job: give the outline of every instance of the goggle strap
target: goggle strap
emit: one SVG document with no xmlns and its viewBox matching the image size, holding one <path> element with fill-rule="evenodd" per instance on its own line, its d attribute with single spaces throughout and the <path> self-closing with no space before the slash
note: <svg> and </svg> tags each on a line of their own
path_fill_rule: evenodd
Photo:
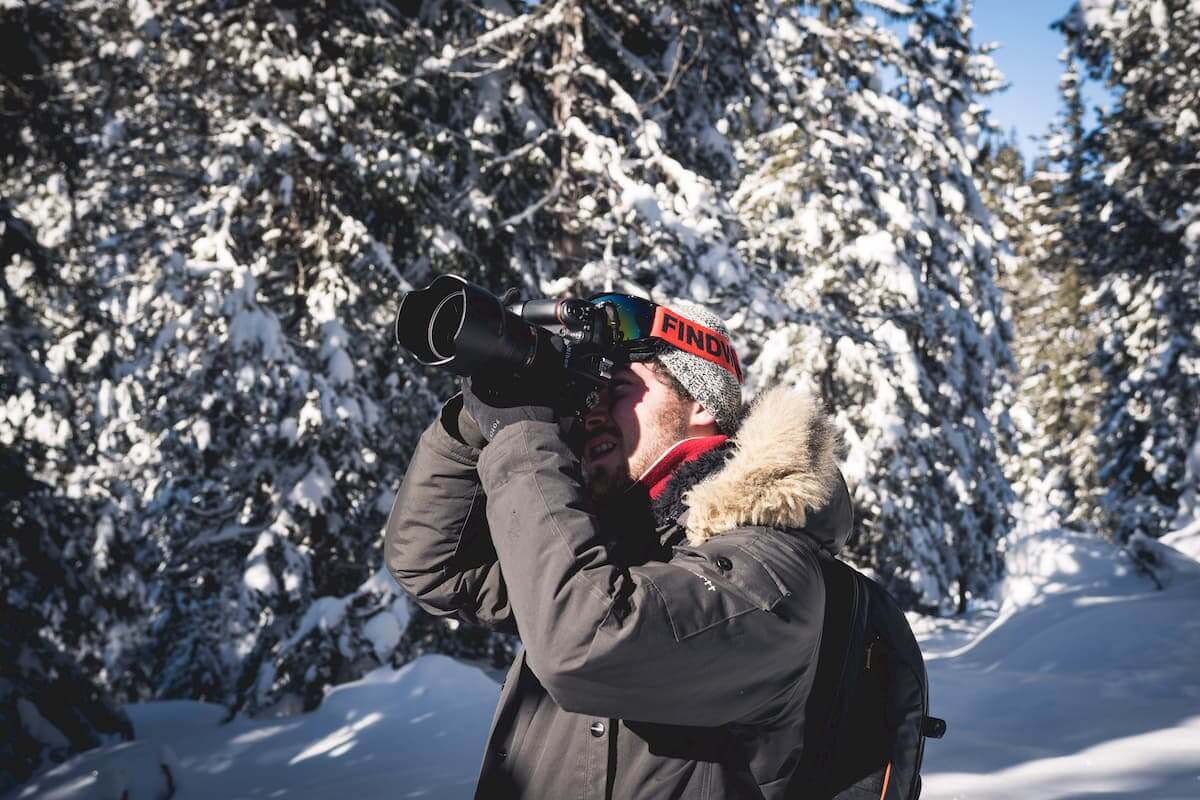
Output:
<svg viewBox="0 0 1200 800">
<path fill-rule="evenodd" d="M 663 341 L 673 347 L 716 364 L 732 374 L 741 383 L 743 379 L 741 366 L 730 340 L 716 331 L 687 318 L 659 304 L 655 309 L 655 314 L 650 335 Z"/>
</svg>

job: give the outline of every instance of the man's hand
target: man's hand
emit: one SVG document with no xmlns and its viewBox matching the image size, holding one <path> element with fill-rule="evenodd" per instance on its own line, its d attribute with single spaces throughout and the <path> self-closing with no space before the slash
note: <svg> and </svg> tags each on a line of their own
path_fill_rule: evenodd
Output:
<svg viewBox="0 0 1200 800">
<path fill-rule="evenodd" d="M 553 422 L 558 419 L 558 415 L 547 398 L 533 387 L 529 381 L 518 378 L 512 378 L 504 389 L 491 382 L 478 383 L 468 377 L 462 384 L 463 409 L 459 416 L 459 429 L 467 443 L 480 449 L 494 438 L 502 428 L 519 420 L 529 420 Z M 510 288 L 502 294 L 500 302 L 506 308 L 520 300 L 520 289 Z"/>
<path fill-rule="evenodd" d="M 520 386 L 505 391 L 489 385 L 476 385 L 468 378 L 463 384 L 463 413 L 460 417 L 460 430 L 469 429 L 472 422 L 477 429 L 484 444 L 493 440 L 504 427 L 518 421 L 525 420 L 555 422 L 559 416 L 548 400 L 529 396 L 528 390 L 522 391 Z M 469 422 L 462 421 L 463 416 L 470 417 Z"/>
<path fill-rule="evenodd" d="M 474 420 L 466 411 L 463 396 L 461 392 L 448 399 L 443 406 L 441 413 L 442 426 L 453 439 L 476 450 L 481 450 L 487 443 Z"/>
</svg>

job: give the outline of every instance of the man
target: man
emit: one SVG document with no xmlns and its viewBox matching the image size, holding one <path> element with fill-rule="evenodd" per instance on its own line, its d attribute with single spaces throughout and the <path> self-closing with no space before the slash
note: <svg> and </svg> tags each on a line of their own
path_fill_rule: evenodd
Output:
<svg viewBox="0 0 1200 800">
<path fill-rule="evenodd" d="M 670 311 L 686 326 L 723 340 L 707 353 L 664 334 L 653 357 L 615 370 L 607 397 L 584 417 L 585 437 L 579 455 L 568 446 L 549 407 L 489 404 L 469 390 L 448 402 L 415 451 L 387 527 L 385 553 L 388 568 L 402 586 L 428 611 L 519 632 L 524 645 L 503 686 L 479 778 L 477 798 L 779 798 L 801 784 L 818 748 L 805 749 L 805 732 L 823 730 L 809 698 L 817 667 L 825 598 L 817 550 L 838 551 L 852 528 L 849 494 L 834 461 L 837 438 L 830 420 L 813 397 L 783 389 L 770 390 L 743 414 L 739 370 L 724 324 L 701 306 L 679 303 Z"/>
</svg>

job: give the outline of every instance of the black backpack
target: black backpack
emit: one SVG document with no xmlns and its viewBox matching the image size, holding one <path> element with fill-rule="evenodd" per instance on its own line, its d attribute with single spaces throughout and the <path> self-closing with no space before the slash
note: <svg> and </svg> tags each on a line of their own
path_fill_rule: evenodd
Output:
<svg viewBox="0 0 1200 800">
<path fill-rule="evenodd" d="M 817 670 L 806 708 L 805 745 L 801 762 L 789 786 L 788 797 L 846 800 L 915 800 L 921 792 L 920 770 L 926 738 L 942 738 L 946 722 L 928 715 L 928 683 L 923 657 L 906 619 L 891 596 L 879 584 L 838 559 L 822 553 L 820 563 L 826 587 L 826 608 Z"/>
</svg>

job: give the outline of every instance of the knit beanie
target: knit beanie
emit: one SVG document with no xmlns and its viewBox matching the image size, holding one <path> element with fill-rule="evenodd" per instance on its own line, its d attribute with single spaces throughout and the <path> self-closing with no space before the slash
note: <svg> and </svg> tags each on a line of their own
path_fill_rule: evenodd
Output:
<svg viewBox="0 0 1200 800">
<path fill-rule="evenodd" d="M 722 433 L 730 434 L 734 432 L 742 403 L 741 387 L 737 379 L 727 370 L 713 362 L 674 347 L 666 346 L 657 354 L 656 359 L 687 391 L 692 398 L 699 403 L 715 418 Z M 688 301 L 678 301 L 670 304 L 669 308 L 690 320 L 729 338 L 729 332 L 724 322 L 705 307 Z"/>
</svg>

